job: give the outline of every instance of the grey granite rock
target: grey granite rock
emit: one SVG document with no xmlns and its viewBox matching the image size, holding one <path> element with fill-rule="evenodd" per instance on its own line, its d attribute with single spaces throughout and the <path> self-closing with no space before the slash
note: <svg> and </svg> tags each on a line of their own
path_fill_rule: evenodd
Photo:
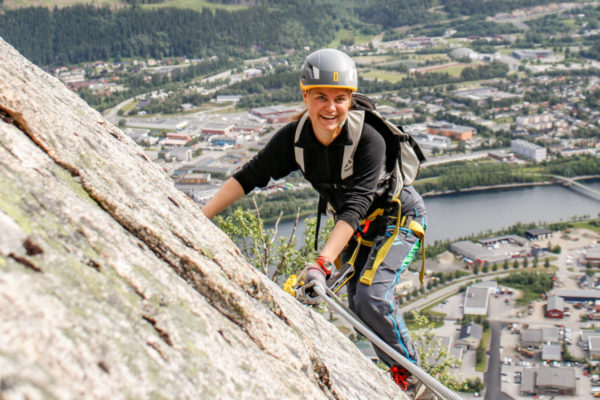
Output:
<svg viewBox="0 0 600 400">
<path fill-rule="evenodd" d="M 321 315 L 300 304 L 246 262 L 232 241 L 201 214 L 199 208 L 178 190 L 162 170 L 147 159 L 142 149 L 62 84 L 31 63 L 0 38 L 0 399 L 377 399 L 406 398 L 389 378 L 361 354 L 354 345 Z"/>
</svg>

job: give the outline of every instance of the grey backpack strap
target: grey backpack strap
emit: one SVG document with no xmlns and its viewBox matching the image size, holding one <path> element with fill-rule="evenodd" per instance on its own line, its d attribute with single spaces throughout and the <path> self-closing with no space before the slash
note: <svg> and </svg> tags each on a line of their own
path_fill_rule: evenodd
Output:
<svg viewBox="0 0 600 400">
<path fill-rule="evenodd" d="M 354 156 L 362 131 L 365 115 L 363 110 L 350 110 L 347 119 L 349 138 L 351 143 L 345 146 L 343 157 L 341 175 L 341 179 L 344 180 L 353 174 L 353 164 Z"/>
<path fill-rule="evenodd" d="M 294 145 L 295 159 L 300 168 L 303 173 L 305 172 L 304 155 L 304 149 L 296 145 L 298 143 L 300 136 L 302 130 L 306 120 L 308 117 L 308 112 L 305 112 L 302 116 L 299 121 L 295 132 Z"/>
</svg>

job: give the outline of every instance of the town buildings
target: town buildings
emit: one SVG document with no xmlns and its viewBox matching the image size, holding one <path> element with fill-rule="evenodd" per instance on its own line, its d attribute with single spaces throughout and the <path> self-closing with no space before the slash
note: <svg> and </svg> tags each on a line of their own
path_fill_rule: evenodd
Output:
<svg viewBox="0 0 600 400">
<path fill-rule="evenodd" d="M 547 158 L 547 152 L 546 148 L 520 139 L 511 140 L 511 151 L 520 156 L 528 159 L 536 161 L 541 161 Z"/>
</svg>

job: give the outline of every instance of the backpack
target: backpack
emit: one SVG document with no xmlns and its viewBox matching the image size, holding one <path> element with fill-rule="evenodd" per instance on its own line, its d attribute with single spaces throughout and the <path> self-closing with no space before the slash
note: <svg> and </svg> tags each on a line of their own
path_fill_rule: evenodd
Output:
<svg viewBox="0 0 600 400">
<path fill-rule="evenodd" d="M 386 143 L 386 157 L 385 174 L 381 181 L 388 181 L 388 201 L 393 201 L 398 198 L 403 186 L 412 184 L 416 179 L 420 166 L 426 159 L 422 151 L 414 138 L 405 132 L 401 126 L 397 126 L 386 120 L 376 109 L 375 102 L 368 97 L 359 93 L 353 93 L 352 102 L 347 121 L 349 134 L 351 138 L 352 144 L 345 146 L 342 165 L 340 169 L 341 178 L 345 179 L 353 174 L 353 158 L 361 135 L 363 123 L 367 122 L 375 128 L 383 137 Z M 298 124 L 295 133 L 295 159 L 302 172 L 305 172 L 303 148 L 296 146 L 305 122 L 308 117 L 308 113 L 304 113 Z M 316 233 L 314 246 L 317 251 L 318 238 L 320 223 L 320 215 L 325 214 L 327 205 L 323 197 L 319 196 Z"/>
</svg>

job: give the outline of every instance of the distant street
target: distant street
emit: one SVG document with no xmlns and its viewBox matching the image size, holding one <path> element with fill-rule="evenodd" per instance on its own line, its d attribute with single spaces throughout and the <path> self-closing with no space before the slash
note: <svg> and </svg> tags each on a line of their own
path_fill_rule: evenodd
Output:
<svg viewBox="0 0 600 400">
<path fill-rule="evenodd" d="M 491 276 L 497 279 L 507 276 L 513 271 L 510 270 L 506 271 L 498 271 L 487 273 L 488 274 L 481 273 L 477 275 L 469 275 L 452 282 L 451 284 L 436 291 L 432 292 L 427 292 L 427 295 L 420 298 L 402 307 L 402 312 L 405 313 L 415 310 L 420 310 L 438 302 L 452 294 L 456 294 L 461 286 L 469 284 L 478 279 L 480 280 L 485 277 L 489 277 Z"/>
<path fill-rule="evenodd" d="M 485 400 L 512 400 L 514 399 L 501 391 L 501 376 L 500 347 L 502 328 L 502 322 L 498 321 L 490 321 L 491 337 L 490 347 L 488 353 L 488 365 L 486 373 L 484 374 Z"/>
</svg>

